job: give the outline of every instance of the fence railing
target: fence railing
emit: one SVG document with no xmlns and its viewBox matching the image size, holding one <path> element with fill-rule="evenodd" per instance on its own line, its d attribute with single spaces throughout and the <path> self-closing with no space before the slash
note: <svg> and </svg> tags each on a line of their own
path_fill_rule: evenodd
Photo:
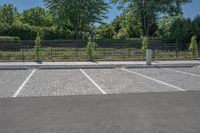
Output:
<svg viewBox="0 0 200 133">
<path fill-rule="evenodd" d="M 44 61 L 80 61 L 87 60 L 86 49 L 87 42 L 83 40 L 43 40 L 41 43 L 41 60 Z M 94 51 L 95 54 L 94 57 L 95 60 L 144 60 L 144 54 L 141 49 L 141 41 L 136 41 L 134 42 L 130 40 L 95 40 Z M 35 41 L 31 40 L 25 40 L 18 42 L 19 41 L 11 42 L 7 42 L 0 41 L 0 61 L 35 61 L 36 60 L 34 45 L 35 47 Z M 164 43 L 157 41 L 151 41 L 149 44 L 149 48 L 153 50 L 153 60 L 182 59 L 191 59 L 191 57 L 188 50 L 185 46 L 181 44 L 171 43 Z M 200 45 L 198 46 L 199 52 L 199 58 L 200 56 Z"/>
</svg>

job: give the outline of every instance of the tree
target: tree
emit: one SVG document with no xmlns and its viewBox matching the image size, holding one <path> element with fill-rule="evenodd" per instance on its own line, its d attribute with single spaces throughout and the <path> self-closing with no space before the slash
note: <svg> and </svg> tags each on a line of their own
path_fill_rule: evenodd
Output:
<svg viewBox="0 0 200 133">
<path fill-rule="evenodd" d="M 200 15 L 197 15 L 193 21 L 192 24 L 193 22 L 194 27 L 194 31 L 197 36 L 197 41 L 200 42 Z"/>
<path fill-rule="evenodd" d="M 137 15 L 130 11 L 123 11 L 121 15 L 116 17 L 110 24 L 103 24 L 99 26 L 99 27 L 95 29 L 96 38 L 101 39 L 101 38 L 108 39 L 122 39 L 133 38 L 137 38 L 141 36 L 140 23 L 138 20 Z"/>
<path fill-rule="evenodd" d="M 22 14 L 21 15 L 21 20 L 23 23 L 27 23 L 31 25 L 32 26 L 40 26 L 38 27 L 51 26 L 52 24 L 52 20 L 51 15 L 49 15 L 47 11 L 44 9 L 40 7 L 34 7 L 36 8 L 27 9 L 29 10 L 24 10 Z"/>
<path fill-rule="evenodd" d="M 40 36 L 38 31 L 37 36 L 35 42 L 35 48 L 36 60 L 39 61 L 40 59 L 41 43 L 41 41 Z"/>
<path fill-rule="evenodd" d="M 95 34 L 95 37 L 93 38 L 98 39 L 112 39 L 115 33 L 114 32 L 114 27 L 110 24 L 104 24 L 102 25 L 101 25 L 97 28 L 94 30 Z"/>
<path fill-rule="evenodd" d="M 148 39 L 149 38 L 145 37 L 143 39 L 142 46 L 142 50 L 144 56 L 145 54 L 146 50 L 148 47 Z"/>
<path fill-rule="evenodd" d="M 115 39 L 125 39 L 129 38 L 129 29 L 127 28 L 121 28 L 118 33 L 115 37 Z"/>
<path fill-rule="evenodd" d="M 182 8 L 181 10 L 182 5 L 186 3 L 191 2 L 191 0 L 111 0 L 115 3 L 119 3 L 123 8 L 123 5 L 127 4 L 127 8 L 125 9 L 131 10 L 137 14 L 138 14 L 141 22 L 142 35 L 145 36 L 150 36 L 151 27 L 155 22 L 156 18 L 158 18 L 160 14 L 167 14 L 170 16 L 181 14 Z"/>
<path fill-rule="evenodd" d="M 181 43 L 185 45 L 185 48 L 189 47 L 187 46 L 191 39 L 191 38 L 194 34 L 192 21 L 188 18 L 189 19 L 186 19 L 182 17 L 178 17 L 173 23 L 170 28 L 169 30 L 170 34 L 170 38 L 171 38 L 177 42 L 177 43 Z"/>
<path fill-rule="evenodd" d="M 162 17 L 159 21 L 158 26 L 158 36 L 161 37 L 170 37 L 170 30 L 173 24 L 176 20 L 177 18 L 178 20 L 179 16 L 166 16 Z"/>
<path fill-rule="evenodd" d="M 10 24 L 10 25 L 14 23 L 16 19 L 17 11 L 16 7 L 15 7 L 11 4 L 5 4 L 2 6 L 0 6 L 0 22 Z"/>
<path fill-rule="evenodd" d="M 191 42 L 189 48 L 190 53 L 192 57 L 194 57 L 198 55 L 198 48 L 196 38 L 194 35 L 191 39 Z"/>
<path fill-rule="evenodd" d="M 75 36 L 74 37 L 75 39 L 80 38 L 80 34 L 83 32 L 88 31 L 88 27 L 95 23 L 101 23 L 104 18 L 106 18 L 106 16 L 108 5 L 104 0 L 43 0 L 46 2 L 47 6 L 47 7 L 50 11 L 50 12 L 54 17 L 56 21 L 57 24 L 61 27 L 65 29 L 69 29 L 73 31 Z"/>
<path fill-rule="evenodd" d="M 91 37 L 89 37 L 88 44 L 87 43 L 86 53 L 89 60 L 92 60 L 94 55 L 94 51 L 93 46 L 94 43 L 91 41 Z"/>
<path fill-rule="evenodd" d="M 115 34 L 114 38 L 118 39 L 133 38 L 137 38 L 141 36 L 141 33 L 140 26 L 141 28 L 140 21 L 138 21 L 138 17 L 137 16 L 134 12 L 128 10 L 124 10 L 126 11 L 123 11 L 121 15 L 116 17 L 113 21 L 112 24 L 115 30 Z"/>
</svg>

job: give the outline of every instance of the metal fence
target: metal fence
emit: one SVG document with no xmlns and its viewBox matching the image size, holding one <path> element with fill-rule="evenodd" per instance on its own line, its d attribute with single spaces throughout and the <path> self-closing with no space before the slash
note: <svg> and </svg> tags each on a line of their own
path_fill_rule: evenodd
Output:
<svg viewBox="0 0 200 133">
<path fill-rule="evenodd" d="M 82 61 L 88 59 L 86 52 L 86 48 L 87 42 L 83 40 L 43 40 L 41 43 L 41 53 L 40 57 L 42 61 Z M 144 60 L 144 54 L 141 48 L 141 41 L 121 40 L 95 40 L 94 51 L 94 59 L 97 60 Z M 19 42 L 15 41 L 10 42 L 6 41 L 0 41 L 0 61 L 35 61 L 36 60 L 34 45 L 35 47 L 35 41 L 31 40 L 24 40 Z M 191 57 L 188 50 L 185 46 L 181 44 L 171 43 L 163 43 L 159 41 L 149 41 L 149 48 L 153 50 L 153 59 L 156 60 L 182 59 L 191 59 Z M 200 45 L 198 46 L 199 52 L 200 50 Z M 200 58 L 200 52 L 198 56 Z"/>
</svg>

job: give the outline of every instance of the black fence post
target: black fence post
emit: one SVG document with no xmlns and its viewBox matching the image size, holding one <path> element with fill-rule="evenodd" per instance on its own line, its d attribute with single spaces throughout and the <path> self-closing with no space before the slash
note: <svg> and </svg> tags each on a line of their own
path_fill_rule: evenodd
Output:
<svg viewBox="0 0 200 133">
<path fill-rule="evenodd" d="M 97 43 L 95 41 L 94 46 L 94 51 L 95 55 L 94 53 L 94 58 L 95 60 L 98 59 L 97 52 Z"/>
<path fill-rule="evenodd" d="M 200 57 L 200 44 L 199 42 L 198 49 L 198 57 Z"/>
<path fill-rule="evenodd" d="M 52 55 L 52 49 L 54 41 L 52 41 L 50 47 L 51 51 L 50 55 L 51 61 L 53 60 Z"/>
<path fill-rule="evenodd" d="M 21 52 L 21 61 L 24 62 L 24 46 L 22 42 L 20 40 L 19 44 L 20 42 Z"/>
<path fill-rule="evenodd" d="M 155 59 L 155 45 L 152 45 L 152 58 Z"/>
<path fill-rule="evenodd" d="M 178 47 L 176 42 L 176 60 L 178 57 Z"/>
<path fill-rule="evenodd" d="M 130 57 L 131 49 L 131 43 L 129 43 L 128 56 L 129 57 Z"/>
<path fill-rule="evenodd" d="M 156 51 L 157 55 L 158 60 L 160 60 L 160 52 L 159 48 L 160 48 L 158 44 L 156 47 L 156 48 L 157 53 Z"/>
</svg>

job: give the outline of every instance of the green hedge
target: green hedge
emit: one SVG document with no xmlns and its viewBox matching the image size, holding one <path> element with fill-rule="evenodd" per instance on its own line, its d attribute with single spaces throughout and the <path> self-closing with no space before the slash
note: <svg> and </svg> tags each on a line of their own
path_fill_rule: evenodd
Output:
<svg viewBox="0 0 200 133">
<path fill-rule="evenodd" d="M 28 24 L 24 24 L 20 22 L 17 22 L 11 25 L 5 24 L 7 23 L 1 23 L 0 21 L 0 36 L 16 36 L 20 38 L 22 40 L 35 40 L 38 31 L 41 35 L 41 39 L 44 40 L 48 40 L 65 39 L 69 39 L 73 38 L 73 34 L 72 32 L 59 29 L 58 29 L 55 27 L 42 27 L 31 26 Z"/>
<path fill-rule="evenodd" d="M 5 36 L 0 36 L 0 41 L 20 41 L 20 38 L 19 37 L 15 37 Z"/>
</svg>

